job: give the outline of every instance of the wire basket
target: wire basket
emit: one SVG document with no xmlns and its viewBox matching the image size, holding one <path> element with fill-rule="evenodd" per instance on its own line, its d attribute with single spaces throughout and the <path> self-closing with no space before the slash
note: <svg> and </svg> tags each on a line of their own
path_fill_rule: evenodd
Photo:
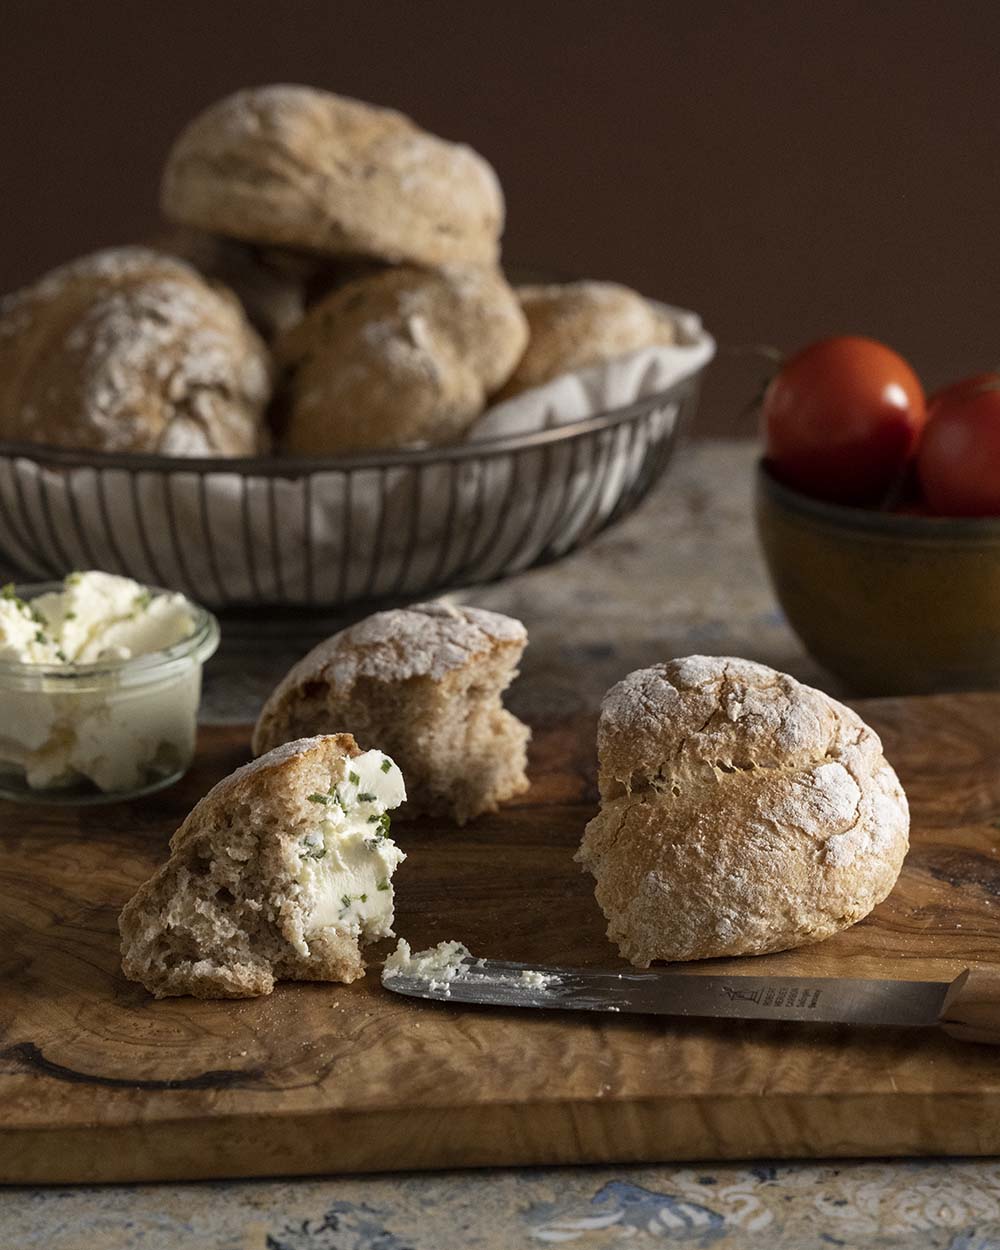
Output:
<svg viewBox="0 0 1000 1250">
<path fill-rule="evenodd" d="M 45 580 L 78 568 L 99 568 L 175 589 L 216 608 L 265 605 L 335 608 L 358 602 L 411 598 L 502 578 L 567 555 L 634 510 L 665 470 L 680 431 L 696 406 L 701 369 L 667 388 L 620 409 L 535 433 L 429 449 L 333 458 L 196 459 L 132 454 L 88 453 L 32 445 L 0 443 L 0 554 L 27 574 Z"/>
</svg>

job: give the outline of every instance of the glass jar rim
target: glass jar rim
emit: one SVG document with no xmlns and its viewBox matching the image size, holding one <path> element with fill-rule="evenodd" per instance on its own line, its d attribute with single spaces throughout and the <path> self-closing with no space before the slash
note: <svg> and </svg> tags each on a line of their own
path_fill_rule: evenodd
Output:
<svg viewBox="0 0 1000 1250">
<path fill-rule="evenodd" d="M 123 659 L 108 658 L 85 663 L 42 663 L 0 659 L 0 685 L 12 682 L 21 687 L 43 682 L 57 682 L 72 685 L 75 681 L 92 682 L 103 677 L 114 679 L 117 683 L 132 684 L 158 680 L 190 661 L 204 663 L 217 649 L 220 639 L 220 631 L 217 619 L 212 613 L 182 593 L 151 584 L 143 584 L 142 588 L 155 597 L 180 593 L 193 617 L 194 627 L 191 633 L 169 647 Z M 17 595 L 28 602 L 39 595 L 64 589 L 63 580 L 15 584 Z"/>
</svg>

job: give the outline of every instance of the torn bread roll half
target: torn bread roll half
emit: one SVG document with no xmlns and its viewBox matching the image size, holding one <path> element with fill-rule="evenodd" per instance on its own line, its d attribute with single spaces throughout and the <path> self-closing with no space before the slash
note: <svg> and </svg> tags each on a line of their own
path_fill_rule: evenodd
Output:
<svg viewBox="0 0 1000 1250">
<path fill-rule="evenodd" d="M 874 731 L 846 706 L 782 673 L 742 659 L 692 656 L 631 673 L 609 691 L 603 702 L 598 734 L 601 811 L 587 826 L 577 860 L 596 877 L 596 898 L 608 921 L 608 937 L 633 964 L 769 953 L 821 940 L 863 919 L 893 889 L 908 847 L 909 816 L 905 795 Z"/>
<path fill-rule="evenodd" d="M 396 759 L 407 779 L 408 813 L 449 814 L 461 824 L 527 789 L 526 756 L 530 730 L 502 706 L 502 693 L 514 678 L 528 637 L 520 621 L 489 611 L 437 602 L 380 612 L 322 642 L 292 668 L 265 703 L 253 734 L 253 750 L 259 754 L 290 738 L 318 732 L 350 732 L 363 745 L 378 743 Z"/>
<path fill-rule="evenodd" d="M 257 996 L 270 993 L 276 981 L 283 979 L 350 982 L 363 975 L 362 945 L 392 935 L 394 899 L 391 877 L 404 855 L 389 837 L 389 813 L 405 799 L 404 779 L 394 761 L 378 750 L 361 751 L 350 734 L 302 738 L 276 748 L 222 780 L 197 804 L 170 842 L 170 857 L 127 903 L 119 919 L 124 973 L 158 997 L 190 994 L 200 998 Z"/>
</svg>

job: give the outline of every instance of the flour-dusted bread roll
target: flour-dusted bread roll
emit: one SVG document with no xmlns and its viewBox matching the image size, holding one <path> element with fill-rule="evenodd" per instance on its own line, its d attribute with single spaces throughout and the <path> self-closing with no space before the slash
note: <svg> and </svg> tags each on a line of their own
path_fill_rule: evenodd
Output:
<svg viewBox="0 0 1000 1250">
<path fill-rule="evenodd" d="M 286 675 L 264 705 L 255 729 L 252 747 L 257 754 L 305 733 L 350 731 L 362 746 L 378 743 L 397 761 L 407 781 L 408 812 L 450 813 L 460 824 L 527 789 L 526 750 L 531 731 L 502 706 L 502 693 L 513 679 L 528 636 L 521 622 L 480 609 L 429 603 L 375 614 L 318 645 Z"/>
<path fill-rule="evenodd" d="M 213 105 L 191 122 L 173 145 L 163 176 L 160 204 L 167 219 L 211 232 L 264 244 L 308 249 L 331 256 L 365 255 L 392 262 L 488 264 L 496 260 L 504 213 L 503 197 L 493 168 L 472 149 L 428 135 L 402 114 L 305 86 L 275 85 L 239 91 Z"/>
<path fill-rule="evenodd" d="M 362 450 L 445 443 L 459 439 L 483 409 L 487 396 L 509 376 L 526 344 L 527 326 L 513 292 L 498 270 L 449 267 L 435 272 L 400 266 L 350 281 L 317 303 L 301 323 L 279 339 L 274 349 L 285 374 L 283 397 L 283 446 L 292 453 L 329 455 Z"/>
<path fill-rule="evenodd" d="M 673 344 L 677 335 L 672 319 L 636 292 L 611 282 L 580 281 L 563 285 L 521 286 L 516 291 L 529 325 L 529 343 L 514 372 L 496 398 L 502 400 L 575 370 L 608 361 L 656 344 Z"/>
<path fill-rule="evenodd" d="M 682 960 L 767 953 L 818 941 L 863 919 L 892 890 L 908 847 L 909 816 L 905 795 L 876 735 L 854 712 L 822 693 L 764 666 L 739 659 L 693 656 L 633 672 L 605 695 L 598 733 L 601 811 L 588 825 L 577 858 L 596 878 L 596 898 L 608 921 L 608 936 L 636 966 L 644 967 L 654 960 Z"/>
<path fill-rule="evenodd" d="M 219 783 L 198 803 L 170 841 L 171 856 L 124 907 L 119 921 L 124 973 L 159 997 L 189 994 L 202 998 L 266 995 L 280 979 L 351 982 L 363 974 L 362 944 L 392 935 L 393 907 L 392 873 L 405 856 L 388 837 L 390 811 L 405 799 L 404 781 L 396 764 L 379 750 L 361 752 L 349 734 L 293 740 L 241 768 Z"/>
<path fill-rule="evenodd" d="M 103 451 L 156 452 L 177 455 L 250 455 L 267 448 L 263 412 L 271 394 L 271 368 L 268 353 L 234 297 L 209 285 L 185 262 L 144 248 L 132 247 L 100 251 L 54 270 L 34 285 L 0 300 L 0 438 Z"/>
</svg>

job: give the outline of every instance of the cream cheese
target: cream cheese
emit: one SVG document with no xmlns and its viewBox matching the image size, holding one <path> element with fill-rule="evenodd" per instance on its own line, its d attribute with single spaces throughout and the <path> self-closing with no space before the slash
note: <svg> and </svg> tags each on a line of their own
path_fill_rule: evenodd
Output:
<svg viewBox="0 0 1000 1250">
<path fill-rule="evenodd" d="M 465 945 L 456 941 L 445 941 L 430 949 L 412 954 L 408 941 L 400 939 L 396 949 L 384 962 L 383 979 L 403 975 L 426 982 L 431 990 L 443 991 L 445 997 L 450 996 L 450 983 L 460 975 L 465 960 L 471 958 L 471 953 Z"/>
<path fill-rule="evenodd" d="M 376 749 L 344 761 L 343 771 L 327 793 L 309 796 L 321 814 L 315 825 L 299 837 L 296 879 L 310 907 L 306 933 L 327 927 L 369 940 L 391 936 L 395 902 L 390 878 L 405 856 L 389 837 L 389 812 L 405 801 L 405 786 L 399 769 L 389 757 Z"/>
<path fill-rule="evenodd" d="M 95 571 L 69 574 L 60 589 L 24 599 L 11 586 L 0 591 L 0 773 L 19 777 L 31 791 L 60 790 L 88 781 L 107 794 L 137 791 L 184 770 L 193 753 L 202 664 L 217 640 L 214 624 L 202 640 L 194 639 L 197 609 L 180 594 L 157 594 L 129 578 Z M 190 650 L 130 669 L 129 660 L 165 652 L 191 638 Z M 87 665 L 106 665 L 100 669 L 81 668 Z"/>
<path fill-rule="evenodd" d="M 189 602 L 182 594 L 153 595 L 150 590 L 129 578 L 97 571 L 69 573 L 60 590 L 39 595 L 29 602 L 17 596 L 14 586 L 5 587 L 0 598 L 0 659 L 24 663 L 59 664 L 86 664 L 109 660 L 123 660 L 167 649 L 192 634 L 194 623 Z"/>
</svg>

